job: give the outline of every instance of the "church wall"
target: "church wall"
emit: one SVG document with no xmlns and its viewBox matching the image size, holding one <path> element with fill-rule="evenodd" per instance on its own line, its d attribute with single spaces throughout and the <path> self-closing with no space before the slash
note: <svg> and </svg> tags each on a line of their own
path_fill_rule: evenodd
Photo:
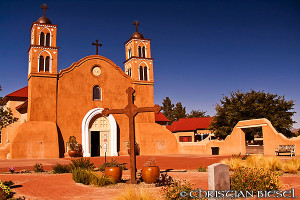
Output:
<svg viewBox="0 0 300 200">
<path fill-rule="evenodd" d="M 10 146 L 10 152 L 6 158 L 12 159 L 37 158 L 59 158 L 59 152 L 57 147 L 58 145 L 58 138 L 57 127 L 55 122 L 43 121 L 28 121 L 19 126 L 15 132 L 14 138 L 12 140 Z"/>
<path fill-rule="evenodd" d="M 105 57 L 95 55 L 84 58 L 67 69 L 62 71 L 59 75 L 58 88 L 58 102 L 57 123 L 58 125 L 65 143 L 71 135 L 76 136 L 78 142 L 82 144 L 81 137 L 81 129 L 82 121 L 87 112 L 94 108 L 101 107 L 99 108 L 120 109 L 125 108 L 128 102 L 128 99 L 126 91 L 128 87 L 132 86 L 130 79 L 126 74 L 111 61 Z M 114 115 L 116 121 L 120 129 L 120 133 L 128 133 L 128 118 L 124 115 Z M 93 87 L 96 85 L 100 85 L 102 92 L 102 101 L 97 100 L 93 101 Z M 101 76 L 96 76 L 92 74 L 92 69 L 95 65 L 100 66 L 101 72 Z M 120 135 L 120 141 L 128 140 L 128 135 Z M 125 148 L 121 141 L 121 148 Z"/>
<path fill-rule="evenodd" d="M 32 76 L 29 78 L 28 85 L 29 83 L 28 92 L 28 121 L 51 121 L 55 122 L 56 120 L 56 100 L 57 80 L 55 75 L 49 75 L 51 74 L 44 76 Z"/>
</svg>

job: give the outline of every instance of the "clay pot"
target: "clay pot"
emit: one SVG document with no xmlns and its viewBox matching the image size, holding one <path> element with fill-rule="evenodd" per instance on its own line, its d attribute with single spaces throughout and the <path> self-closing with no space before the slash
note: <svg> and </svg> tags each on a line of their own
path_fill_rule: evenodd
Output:
<svg viewBox="0 0 300 200">
<path fill-rule="evenodd" d="M 122 168 L 120 167 L 106 167 L 104 172 L 105 176 L 110 178 L 114 180 L 116 183 L 121 182 L 122 174 Z"/>
<path fill-rule="evenodd" d="M 157 182 L 156 181 L 156 179 L 158 179 L 160 174 L 160 170 L 158 166 L 152 166 L 150 167 L 143 167 L 142 170 L 142 178 L 144 182 L 149 184 Z"/>
<path fill-rule="evenodd" d="M 78 151 L 76 150 L 69 150 L 68 153 L 70 157 L 77 157 L 78 155 Z"/>
</svg>

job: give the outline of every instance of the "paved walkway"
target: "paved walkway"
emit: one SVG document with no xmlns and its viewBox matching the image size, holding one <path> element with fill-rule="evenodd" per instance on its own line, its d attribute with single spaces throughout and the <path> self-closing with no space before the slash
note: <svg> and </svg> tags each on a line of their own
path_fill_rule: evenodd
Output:
<svg viewBox="0 0 300 200">
<path fill-rule="evenodd" d="M 105 187 L 99 188 L 75 183 L 72 179 L 72 174 L 6 174 L 2 173 L 0 176 L 0 180 L 12 180 L 15 184 L 21 186 L 13 189 L 17 196 L 23 196 L 23 195 L 32 200 L 38 199 L 41 200 L 53 199 L 58 200 L 75 199 L 84 199 L 107 200 L 114 199 L 124 191 L 121 189 L 110 189 Z M 221 156 L 206 156 L 184 155 L 172 155 L 168 156 L 138 156 L 137 161 L 137 168 L 140 170 L 147 159 L 154 158 L 161 169 L 195 169 L 201 166 L 206 166 L 219 161 L 225 157 Z M 51 169 L 51 166 L 56 163 L 69 163 L 71 159 L 39 159 L 37 160 L 4 160 L 0 161 L 0 171 L 7 172 L 9 166 L 15 166 L 17 170 L 20 169 L 32 169 L 34 164 L 37 162 L 41 163 L 47 168 Z M 188 172 L 168 172 L 169 175 L 175 178 L 184 179 L 194 183 L 196 188 L 208 189 L 208 176 L 207 172 L 203 173 L 195 172 L 189 170 Z M 281 189 L 286 190 L 291 188 L 295 188 L 296 194 L 300 197 L 300 175 L 286 175 L 280 178 L 282 185 Z M 104 158 L 90 158 L 98 167 L 99 164 L 104 162 Z M 121 156 L 116 158 L 120 162 L 124 162 L 129 163 L 129 156 Z M 160 188 L 149 188 L 148 190 L 154 193 L 159 193 Z M 123 175 L 123 179 L 129 178 L 129 171 L 124 171 Z"/>
</svg>

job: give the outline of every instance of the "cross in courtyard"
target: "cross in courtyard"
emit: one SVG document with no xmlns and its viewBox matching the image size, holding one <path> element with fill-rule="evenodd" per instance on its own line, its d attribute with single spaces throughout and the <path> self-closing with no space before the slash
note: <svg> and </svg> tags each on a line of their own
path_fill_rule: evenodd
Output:
<svg viewBox="0 0 300 200">
<path fill-rule="evenodd" d="M 158 113 L 161 109 L 161 107 L 157 104 L 153 107 L 144 107 L 138 108 L 134 103 L 134 96 L 135 90 L 131 87 L 130 87 L 125 91 L 128 95 L 128 105 L 123 109 L 114 109 L 110 110 L 106 107 L 102 112 L 103 116 L 107 116 L 110 114 L 125 114 L 129 119 L 129 133 L 130 153 L 130 168 L 131 174 L 130 183 L 132 184 L 137 183 L 136 178 L 136 163 L 135 142 L 135 127 L 134 120 L 135 116 L 139 113 L 146 112 L 153 112 Z"/>
<path fill-rule="evenodd" d="M 133 24 L 134 25 L 136 26 L 136 32 L 138 32 L 138 27 L 140 24 L 136 19 Z"/>
<path fill-rule="evenodd" d="M 44 3 L 41 7 L 42 10 L 43 8 L 43 15 L 45 18 L 45 12 L 48 8 L 48 6 Z"/>
<path fill-rule="evenodd" d="M 97 42 L 99 41 L 97 39 L 95 44 L 95 42 L 94 42 L 91 44 L 96 46 L 96 55 L 98 55 L 98 47 L 101 47 L 103 45 Z"/>
</svg>

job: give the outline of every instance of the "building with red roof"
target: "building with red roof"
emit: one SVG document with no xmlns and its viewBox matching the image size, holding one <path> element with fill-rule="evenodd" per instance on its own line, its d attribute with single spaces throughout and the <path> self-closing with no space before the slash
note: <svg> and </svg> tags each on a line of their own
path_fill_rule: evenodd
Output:
<svg viewBox="0 0 300 200">
<path fill-rule="evenodd" d="M 170 123 L 170 121 L 163 113 L 159 112 L 160 113 L 155 113 L 155 122 L 161 125 L 166 126 L 169 121 Z"/>
<path fill-rule="evenodd" d="M 198 142 L 203 140 L 209 136 L 209 135 L 213 135 L 212 131 L 210 129 L 209 131 L 209 126 L 211 123 L 213 119 L 213 117 L 203 117 L 199 118 L 182 118 L 177 121 L 173 121 L 172 125 L 167 126 L 167 129 L 174 133 L 174 134 L 179 142 Z"/>
</svg>

